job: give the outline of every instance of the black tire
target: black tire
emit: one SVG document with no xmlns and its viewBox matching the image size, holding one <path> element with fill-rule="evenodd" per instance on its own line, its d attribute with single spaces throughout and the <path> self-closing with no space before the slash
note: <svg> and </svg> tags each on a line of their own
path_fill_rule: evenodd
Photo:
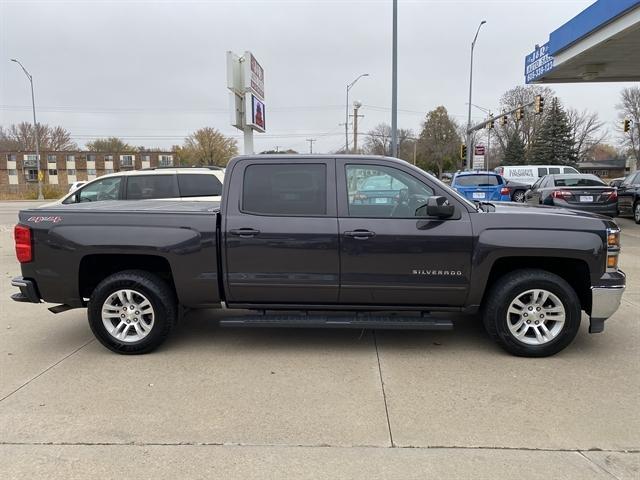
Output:
<svg viewBox="0 0 640 480">
<path fill-rule="evenodd" d="M 88 306 L 88 317 L 90 328 L 100 343 L 114 352 L 121 354 L 142 354 L 150 352 L 163 343 L 176 323 L 177 317 L 177 302 L 174 292 L 164 281 L 154 274 L 140 270 L 128 270 L 116 273 L 104 279 L 93 291 Z M 153 308 L 154 321 L 150 331 L 145 337 L 137 341 L 131 341 L 125 342 L 117 339 L 109 333 L 102 320 L 102 309 L 105 301 L 116 292 L 123 289 L 132 290 L 141 294 L 150 302 Z"/>
<path fill-rule="evenodd" d="M 633 213 L 634 220 L 636 224 L 640 224 L 640 201 L 638 201 L 634 204 Z"/>
<path fill-rule="evenodd" d="M 566 281 L 557 275 L 543 270 L 531 269 L 524 269 L 511 272 L 498 279 L 488 293 L 483 310 L 483 321 L 488 334 L 506 351 L 516 356 L 535 357 L 543 357 L 556 354 L 570 344 L 575 337 L 579 329 L 581 318 L 581 307 L 579 299 L 575 291 Z M 556 296 L 561 302 L 565 310 L 565 321 L 564 325 L 555 338 L 541 345 L 531 345 L 521 342 L 511 332 L 508 326 L 507 311 L 512 301 L 525 292 L 533 289 L 544 289 Z"/>
<path fill-rule="evenodd" d="M 523 190 L 515 190 L 512 196 L 512 201 L 520 203 L 524 203 L 525 201 L 525 191 Z"/>
</svg>

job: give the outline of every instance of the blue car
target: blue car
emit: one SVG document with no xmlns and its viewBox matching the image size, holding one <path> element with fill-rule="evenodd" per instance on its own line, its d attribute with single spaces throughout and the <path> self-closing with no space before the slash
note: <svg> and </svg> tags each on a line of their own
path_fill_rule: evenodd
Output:
<svg viewBox="0 0 640 480">
<path fill-rule="evenodd" d="M 510 190 L 502 176 L 494 172 L 468 171 L 463 172 L 457 172 L 454 176 L 451 183 L 451 187 L 466 198 L 473 201 L 511 201 Z"/>
</svg>

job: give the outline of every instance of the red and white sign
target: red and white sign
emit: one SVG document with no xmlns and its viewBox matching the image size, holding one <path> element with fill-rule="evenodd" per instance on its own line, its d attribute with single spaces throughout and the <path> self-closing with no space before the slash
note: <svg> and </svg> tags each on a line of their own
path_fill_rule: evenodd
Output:
<svg viewBox="0 0 640 480">
<path fill-rule="evenodd" d="M 483 145 L 476 145 L 474 151 L 474 155 L 477 156 L 484 156 L 485 154 L 485 146 Z"/>
<path fill-rule="evenodd" d="M 251 52 L 245 52 L 244 58 L 245 68 L 245 86 L 249 89 L 258 97 L 263 101 L 265 97 L 264 92 L 264 70 L 253 55 Z"/>
</svg>

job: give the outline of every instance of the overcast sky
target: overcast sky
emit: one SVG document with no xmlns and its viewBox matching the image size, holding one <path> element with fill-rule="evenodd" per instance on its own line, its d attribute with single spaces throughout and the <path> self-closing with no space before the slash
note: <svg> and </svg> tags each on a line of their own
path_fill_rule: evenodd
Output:
<svg viewBox="0 0 640 480">
<path fill-rule="evenodd" d="M 344 118 L 345 86 L 362 72 L 371 74 L 352 88 L 351 99 L 363 102 L 360 130 L 364 132 L 382 121 L 390 124 L 392 0 L 237 1 L 62 1 L 0 0 L 0 125 L 32 120 L 27 78 L 9 58 L 19 58 L 34 76 L 39 122 L 65 126 L 81 146 L 93 137 L 118 136 L 135 145 L 170 147 L 201 126 L 212 126 L 237 138 L 242 153 L 242 133 L 229 125 L 225 51 L 252 51 L 265 69 L 266 134 L 255 133 L 255 151 L 278 147 L 308 152 L 307 138 L 315 138 L 314 151 L 327 152 L 344 146 Z M 474 76 L 474 104 L 496 110 L 503 91 L 524 83 L 524 57 L 538 44 L 546 43 L 549 33 L 590 5 L 592 0 L 477 0 L 463 1 L 399 0 L 399 127 L 419 131 L 426 112 L 441 104 L 461 123 L 466 123 L 470 44 L 479 20 L 487 20 L 476 45 Z M 619 93 L 625 84 L 552 85 L 566 106 L 594 110 L 613 132 Z M 485 114 L 474 108 L 474 119 L 481 120 Z"/>
</svg>

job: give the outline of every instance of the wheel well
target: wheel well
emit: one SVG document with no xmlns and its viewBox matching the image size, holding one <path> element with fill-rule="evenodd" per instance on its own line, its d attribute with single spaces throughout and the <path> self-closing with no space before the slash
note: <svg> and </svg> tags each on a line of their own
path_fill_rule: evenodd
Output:
<svg viewBox="0 0 640 480">
<path fill-rule="evenodd" d="M 175 292 L 175 286 L 170 265 L 168 261 L 162 257 L 150 255 L 120 254 L 96 254 L 85 256 L 81 261 L 79 271 L 79 291 L 82 298 L 86 298 L 90 297 L 94 289 L 102 280 L 111 275 L 120 271 L 129 270 L 143 270 L 154 274 L 163 279 L 171 289 Z"/>
<path fill-rule="evenodd" d="M 488 290 L 495 282 L 500 277 L 515 270 L 526 269 L 533 269 L 544 270 L 555 274 L 567 281 L 572 288 L 576 291 L 581 304 L 581 308 L 587 312 L 591 311 L 590 271 L 587 263 L 581 260 L 567 258 L 545 257 L 505 257 L 497 260 L 493 265 L 487 281 L 486 287 L 483 299 L 486 298 Z"/>
</svg>

